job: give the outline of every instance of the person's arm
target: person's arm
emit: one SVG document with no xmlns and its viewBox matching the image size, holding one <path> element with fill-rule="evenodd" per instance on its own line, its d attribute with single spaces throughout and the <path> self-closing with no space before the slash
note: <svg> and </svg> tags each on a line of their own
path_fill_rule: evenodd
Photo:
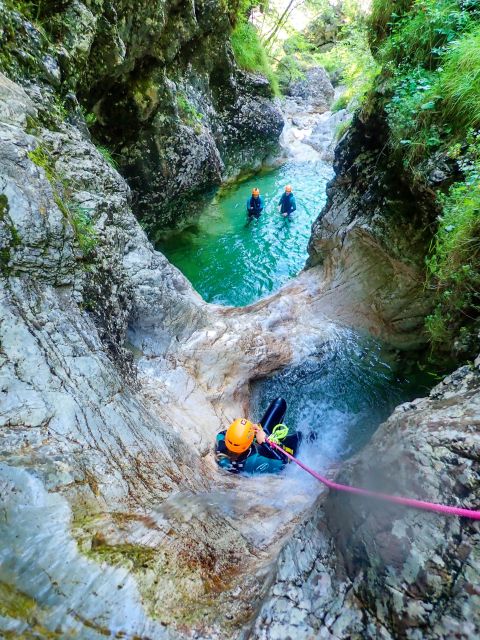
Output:
<svg viewBox="0 0 480 640">
<path fill-rule="evenodd" d="M 294 196 L 292 196 L 292 211 L 296 211 L 296 200 Z"/>
<path fill-rule="evenodd" d="M 247 203 L 246 207 L 248 212 L 250 212 L 252 210 L 251 203 L 251 198 L 249 198 L 247 199 Z"/>
<path fill-rule="evenodd" d="M 270 446 L 266 440 L 266 434 L 260 424 L 254 425 L 255 435 L 256 441 L 258 445 L 257 449 L 259 454 L 260 455 L 270 459 L 275 459 L 284 462 L 284 458 L 277 450 Z"/>
<path fill-rule="evenodd" d="M 264 202 L 262 197 L 260 195 L 259 200 L 260 198 L 260 204 L 259 211 L 262 212 L 264 208 Z"/>
</svg>

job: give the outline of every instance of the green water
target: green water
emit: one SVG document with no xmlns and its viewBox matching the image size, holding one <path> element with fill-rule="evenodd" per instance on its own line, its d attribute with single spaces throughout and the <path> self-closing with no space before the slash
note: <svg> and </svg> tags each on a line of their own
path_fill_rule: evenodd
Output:
<svg viewBox="0 0 480 640">
<path fill-rule="evenodd" d="M 300 162 L 293 159 L 277 169 L 262 173 L 252 178 L 220 190 L 208 207 L 203 209 L 195 222 L 180 230 L 157 232 L 157 247 L 175 265 L 180 269 L 206 301 L 227 305 L 242 306 L 249 304 L 275 291 L 293 277 L 304 267 L 312 224 L 320 212 L 326 200 L 325 186 L 334 174 L 330 165 L 320 161 Z M 255 185 L 259 188 L 264 199 L 265 209 L 260 219 L 246 226 L 246 201 Z M 283 218 L 278 212 L 277 205 L 287 183 L 291 183 L 297 202 L 297 211 L 290 220 Z"/>
</svg>

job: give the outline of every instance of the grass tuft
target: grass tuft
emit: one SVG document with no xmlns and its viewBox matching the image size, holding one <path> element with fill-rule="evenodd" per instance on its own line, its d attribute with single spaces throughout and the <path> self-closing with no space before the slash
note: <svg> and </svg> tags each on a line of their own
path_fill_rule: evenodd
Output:
<svg viewBox="0 0 480 640">
<path fill-rule="evenodd" d="M 409 9 L 414 0 L 373 0 L 372 8 L 369 20 L 370 42 L 373 51 L 376 51 L 380 45 L 387 37 L 390 33 L 394 22 Z"/>
<path fill-rule="evenodd" d="M 118 163 L 117 163 L 109 149 L 101 145 L 96 145 L 97 149 L 106 161 L 113 169 L 118 170 Z"/>
<path fill-rule="evenodd" d="M 449 49 L 442 64 L 442 69 L 432 90 L 432 98 L 439 96 L 440 100 L 437 116 L 444 122 L 449 122 L 455 131 L 464 134 L 467 129 L 480 127 L 480 25 L 474 31 L 469 33 L 464 37 L 454 42 Z"/>
<path fill-rule="evenodd" d="M 278 80 L 270 64 L 267 54 L 256 29 L 253 25 L 247 22 L 239 22 L 231 34 L 231 42 L 237 64 L 242 68 L 248 71 L 261 73 L 267 77 L 273 92 L 276 96 L 280 95 Z"/>
<path fill-rule="evenodd" d="M 64 196 L 72 193 L 65 178 L 59 175 L 56 170 L 54 160 L 46 147 L 40 144 L 33 150 L 28 153 L 29 159 L 36 165 L 44 170 L 47 178 L 51 185 L 53 193 L 53 198 L 56 204 L 62 213 L 66 221 L 72 226 L 77 244 L 83 255 L 83 257 L 87 259 L 91 257 L 98 242 L 97 234 L 89 210 L 81 206 L 74 202 L 66 202 Z M 99 151 L 104 147 L 99 147 Z"/>
</svg>

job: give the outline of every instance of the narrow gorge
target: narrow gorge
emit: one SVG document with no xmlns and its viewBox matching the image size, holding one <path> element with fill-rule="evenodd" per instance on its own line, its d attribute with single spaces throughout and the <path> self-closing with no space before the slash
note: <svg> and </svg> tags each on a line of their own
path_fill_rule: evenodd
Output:
<svg viewBox="0 0 480 640">
<path fill-rule="evenodd" d="M 368 35 L 369 85 L 352 97 L 352 74 L 328 68 L 328 59 L 357 45 L 348 34 L 352 18 L 342 3 L 299 3 L 291 23 L 308 13 L 312 22 L 286 39 L 282 2 L 271 8 L 220 0 L 132 2 L 128 0 L 0 1 L 0 638 L 260 639 L 474 638 L 480 635 L 480 528 L 475 521 L 413 510 L 327 490 L 292 464 L 279 474 L 235 476 L 218 469 L 214 437 L 240 415 L 258 419 L 272 397 L 284 396 L 288 403 L 287 422 L 304 436 L 298 456 L 313 468 L 347 484 L 474 509 L 480 509 L 480 368 L 477 304 L 478 230 L 476 217 L 463 226 L 460 249 L 447 245 L 450 264 L 466 263 L 448 279 L 436 248 L 456 231 L 448 215 L 463 198 L 476 214 L 477 122 L 466 122 L 464 135 L 442 120 L 443 104 L 437 85 L 464 41 L 477 37 L 480 13 L 476 2 L 359 2 L 355 19 Z M 235 37 L 268 14 L 285 53 L 275 70 L 244 65 Z M 257 184 L 268 202 L 260 220 L 245 227 L 245 199 Z M 295 217 L 284 221 L 275 210 L 285 183 L 292 182 L 298 205 Z M 405 32 L 414 23 L 426 52 L 408 50 Z M 429 126 L 423 157 L 418 150 L 420 137 Z"/>
</svg>

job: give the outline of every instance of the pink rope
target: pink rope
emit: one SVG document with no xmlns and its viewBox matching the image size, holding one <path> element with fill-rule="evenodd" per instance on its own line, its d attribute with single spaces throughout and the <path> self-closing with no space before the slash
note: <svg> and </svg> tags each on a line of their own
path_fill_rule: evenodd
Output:
<svg viewBox="0 0 480 640">
<path fill-rule="evenodd" d="M 279 451 L 284 455 L 322 483 L 331 489 L 375 498 L 413 508 L 435 512 L 443 514 L 459 516 L 475 520 L 480 520 L 480 511 L 439 504 L 430 502 L 390 495 L 365 489 L 355 487 L 341 484 L 331 481 L 316 472 L 274 443 L 267 438 L 268 443 Z"/>
</svg>

